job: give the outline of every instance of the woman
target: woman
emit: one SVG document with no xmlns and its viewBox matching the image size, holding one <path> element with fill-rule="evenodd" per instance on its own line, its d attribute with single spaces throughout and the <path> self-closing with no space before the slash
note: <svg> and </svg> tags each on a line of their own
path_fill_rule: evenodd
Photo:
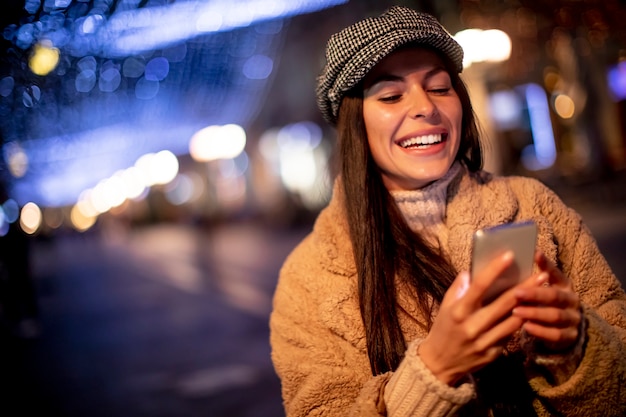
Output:
<svg viewBox="0 0 626 417">
<path fill-rule="evenodd" d="M 313 230 L 292 252 L 281 269 L 270 322 L 273 363 L 282 382 L 284 405 L 288 416 L 385 416 L 516 415 L 626 416 L 626 396 L 621 387 L 626 378 L 626 296 L 580 218 L 539 182 L 528 178 L 494 176 L 481 170 L 482 160 L 477 129 L 468 93 L 461 80 L 463 50 L 433 17 L 402 7 L 393 7 L 379 17 L 363 20 L 334 35 L 327 44 L 327 63 L 318 81 L 318 104 L 325 118 L 338 129 L 341 167 L 329 205 L 320 213 Z M 538 231 L 535 273 L 485 306 L 480 299 L 511 263 L 510 252 L 493 259 L 488 267 L 469 278 L 472 234 L 480 228 L 527 220 L 535 221 Z"/>
</svg>

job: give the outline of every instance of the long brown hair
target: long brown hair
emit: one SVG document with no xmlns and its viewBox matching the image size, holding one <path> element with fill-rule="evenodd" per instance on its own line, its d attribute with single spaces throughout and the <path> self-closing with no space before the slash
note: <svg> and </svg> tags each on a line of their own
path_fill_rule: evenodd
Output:
<svg viewBox="0 0 626 417">
<path fill-rule="evenodd" d="M 398 319 L 395 281 L 397 277 L 407 282 L 414 288 L 418 306 L 426 319 L 425 327 L 429 330 L 433 319 L 433 306 L 440 304 L 446 291 L 456 276 L 456 270 L 443 255 L 429 246 L 422 237 L 412 232 L 383 183 L 382 176 L 372 157 L 367 138 L 363 117 L 362 87 L 358 86 L 345 95 L 339 110 L 337 126 L 339 153 L 339 170 L 342 180 L 346 209 L 357 270 L 360 310 L 365 329 L 370 366 L 374 375 L 396 369 L 404 355 L 406 345 Z M 476 121 L 467 89 L 459 76 L 444 59 L 463 109 L 461 141 L 457 157 L 470 171 L 476 171 L 482 167 L 482 155 Z"/>
</svg>

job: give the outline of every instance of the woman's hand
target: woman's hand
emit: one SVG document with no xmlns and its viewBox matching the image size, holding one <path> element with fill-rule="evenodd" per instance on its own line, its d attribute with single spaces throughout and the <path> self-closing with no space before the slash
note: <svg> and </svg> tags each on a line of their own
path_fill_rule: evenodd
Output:
<svg viewBox="0 0 626 417">
<path fill-rule="evenodd" d="M 554 351 L 561 351 L 570 348 L 578 341 L 580 324 L 582 319 L 579 297 L 572 287 L 571 281 L 549 260 L 540 251 L 535 254 L 535 261 L 545 277 L 549 278 L 546 282 L 547 286 L 516 288 L 515 293 L 520 305 L 513 310 L 514 317 L 523 320 L 523 329 L 538 340 L 548 349 Z"/>
<path fill-rule="evenodd" d="M 452 386 L 467 374 L 480 369 L 500 356 L 507 339 L 522 326 L 530 312 L 526 311 L 521 315 L 511 315 L 512 310 L 518 305 L 517 289 L 539 287 L 548 277 L 544 274 L 539 274 L 529 278 L 514 288 L 505 292 L 488 305 L 483 306 L 483 297 L 491 285 L 511 265 L 513 253 L 508 252 L 494 259 L 485 269 L 474 276 L 470 284 L 469 272 L 463 272 L 459 274 L 445 295 L 436 318 L 428 335 L 419 347 L 418 352 L 423 362 L 438 379 Z M 529 291 L 528 296 L 533 299 Z"/>
</svg>

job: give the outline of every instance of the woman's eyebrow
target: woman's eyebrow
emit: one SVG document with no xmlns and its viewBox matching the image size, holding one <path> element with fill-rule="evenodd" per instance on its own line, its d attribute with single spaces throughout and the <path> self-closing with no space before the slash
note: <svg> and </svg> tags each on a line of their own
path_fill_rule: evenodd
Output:
<svg viewBox="0 0 626 417">
<path fill-rule="evenodd" d="M 371 87 L 383 82 L 400 82 L 404 81 L 404 77 L 387 73 L 379 75 L 371 81 L 370 86 Z"/>
<path fill-rule="evenodd" d="M 368 83 L 370 88 L 380 83 L 385 82 L 403 82 L 405 78 L 404 76 L 397 75 L 390 73 L 384 73 L 372 79 L 371 83 Z M 445 68 L 440 66 L 436 66 L 431 69 L 424 74 L 424 79 L 428 79 L 442 72 L 446 72 Z"/>
</svg>

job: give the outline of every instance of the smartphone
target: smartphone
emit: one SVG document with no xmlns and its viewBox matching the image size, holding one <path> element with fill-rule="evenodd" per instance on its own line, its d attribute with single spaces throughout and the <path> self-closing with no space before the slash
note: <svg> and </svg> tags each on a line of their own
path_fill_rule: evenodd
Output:
<svg viewBox="0 0 626 417">
<path fill-rule="evenodd" d="M 500 294 L 530 276 L 533 269 L 534 257 L 537 234 L 537 228 L 535 223 L 531 221 L 510 223 L 476 231 L 473 236 L 473 247 L 471 269 L 470 273 L 472 277 L 482 269 L 486 267 L 493 259 L 507 251 L 512 251 L 514 255 L 514 261 L 488 290 L 482 303 L 485 305 L 497 298 Z"/>
</svg>

